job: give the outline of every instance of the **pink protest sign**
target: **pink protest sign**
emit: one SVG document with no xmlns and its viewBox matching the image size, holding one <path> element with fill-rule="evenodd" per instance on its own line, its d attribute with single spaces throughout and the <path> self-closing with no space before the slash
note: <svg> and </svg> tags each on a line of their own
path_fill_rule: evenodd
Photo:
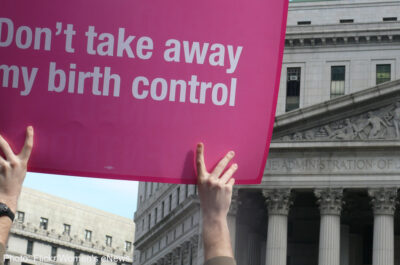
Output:
<svg viewBox="0 0 400 265">
<path fill-rule="evenodd" d="M 204 0 L 161 0 L 143 1 L 77 0 L 61 1 L 1 0 L 0 5 L 0 132 L 17 151 L 22 146 L 25 126 L 33 125 L 35 129 L 35 146 L 29 171 L 106 178 L 177 183 L 195 183 L 194 154 L 196 143 L 204 142 L 206 150 L 206 163 L 211 169 L 228 150 L 235 150 L 239 169 L 235 177 L 238 184 L 260 183 L 263 174 L 272 132 L 280 74 L 287 14 L 287 0 L 260 1 Z"/>
</svg>

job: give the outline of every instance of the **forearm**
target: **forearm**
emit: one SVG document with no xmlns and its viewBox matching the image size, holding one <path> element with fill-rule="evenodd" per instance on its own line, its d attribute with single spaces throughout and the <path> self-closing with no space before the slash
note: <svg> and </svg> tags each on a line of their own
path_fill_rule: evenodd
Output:
<svg viewBox="0 0 400 265">
<path fill-rule="evenodd" d="M 0 216 L 0 245 L 1 243 L 4 247 L 7 243 L 9 234 L 12 224 L 12 222 L 10 218 L 6 216 L 2 216 L 1 218 Z"/>
<path fill-rule="evenodd" d="M 230 235 L 228 227 L 227 219 L 222 217 L 223 218 L 213 218 L 203 217 L 203 233 L 204 251 L 205 259 L 206 261 L 213 258 L 222 256 L 229 257 L 233 257 L 233 253 L 230 240 Z"/>
<path fill-rule="evenodd" d="M 1 216 L 0 219 L 0 243 L 4 246 L 6 246 L 8 239 L 9 233 L 11 229 L 13 223 L 9 216 Z M 18 199 L 19 196 L 6 196 L 2 195 L 1 197 L 0 195 L 0 202 L 3 203 L 8 206 L 11 211 L 15 214 L 17 209 Z"/>
<path fill-rule="evenodd" d="M 2 216 L 1 218 L 0 216 L 0 265 L 4 264 L 4 261 L 5 247 L 7 243 L 9 234 L 12 224 L 12 222 L 10 218 L 6 216 Z"/>
</svg>

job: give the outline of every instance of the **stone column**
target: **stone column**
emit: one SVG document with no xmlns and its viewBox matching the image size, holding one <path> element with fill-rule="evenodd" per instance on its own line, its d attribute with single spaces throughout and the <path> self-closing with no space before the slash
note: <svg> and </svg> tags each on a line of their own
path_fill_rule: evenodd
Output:
<svg viewBox="0 0 400 265">
<path fill-rule="evenodd" d="M 291 193 L 290 189 L 281 189 L 279 190 L 263 190 L 263 194 L 266 199 L 268 210 L 268 232 L 267 236 L 266 257 L 266 265 L 286 265 L 287 253 L 287 228 L 288 222 L 287 220 L 288 216 L 289 208 L 291 204 Z"/>
<path fill-rule="evenodd" d="M 369 194 L 372 199 L 371 201 L 374 214 L 373 250 L 373 265 L 394 265 L 394 215 L 397 203 L 397 188 L 383 188 L 381 189 L 369 189 Z"/>
<path fill-rule="evenodd" d="M 232 195 L 232 199 L 230 208 L 228 214 L 227 218 L 228 226 L 230 234 L 231 245 L 234 256 L 235 256 L 236 250 L 236 220 L 238 208 L 238 189 L 234 189 Z"/>
<path fill-rule="evenodd" d="M 343 189 L 318 189 L 314 191 L 317 198 L 320 209 L 321 218 L 320 227 L 319 252 L 319 265 L 340 265 L 340 237 L 341 231 L 340 220 L 340 216 L 342 208 L 342 203 Z"/>
</svg>

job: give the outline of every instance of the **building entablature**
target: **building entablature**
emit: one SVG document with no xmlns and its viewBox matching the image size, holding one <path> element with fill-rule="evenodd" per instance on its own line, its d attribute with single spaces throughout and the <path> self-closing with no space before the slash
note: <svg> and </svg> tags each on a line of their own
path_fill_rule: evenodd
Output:
<svg viewBox="0 0 400 265">
<path fill-rule="evenodd" d="M 400 187 L 400 177 L 398 173 L 400 169 L 400 80 L 389 82 L 377 86 L 315 105 L 292 111 L 276 117 L 273 138 L 262 184 L 259 188 L 267 187 L 274 188 L 302 188 L 309 189 L 322 187 L 365 188 L 392 187 Z"/>
<path fill-rule="evenodd" d="M 294 26 L 287 26 L 285 45 L 287 48 L 296 47 L 294 48 L 303 47 L 323 46 L 340 45 L 372 44 L 381 43 L 400 43 L 400 22 L 379 22 L 375 23 L 356 23 L 342 24 L 320 25 Z"/>
<path fill-rule="evenodd" d="M 127 252 L 122 250 L 118 247 L 114 248 L 102 245 L 97 242 L 90 242 L 73 237 L 63 234 L 56 233 L 55 231 L 49 231 L 34 227 L 31 225 L 27 225 L 15 222 L 11 230 L 11 234 L 22 237 L 34 239 L 35 241 L 39 241 L 54 244 L 52 245 L 62 246 L 62 247 L 80 251 L 91 255 L 109 257 L 118 260 L 124 260 L 127 262 L 133 262 L 132 257 L 132 252 Z"/>
</svg>

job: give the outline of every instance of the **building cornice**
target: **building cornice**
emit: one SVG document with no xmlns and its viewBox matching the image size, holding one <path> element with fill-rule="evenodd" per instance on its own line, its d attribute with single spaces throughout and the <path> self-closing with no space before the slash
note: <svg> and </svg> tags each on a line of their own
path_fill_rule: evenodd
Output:
<svg viewBox="0 0 400 265">
<path fill-rule="evenodd" d="M 63 248 L 67 248 L 80 251 L 91 255 L 102 256 L 106 256 L 117 259 L 124 260 L 128 262 L 133 262 L 132 257 L 133 256 L 132 251 L 128 253 L 119 249 L 116 249 L 99 245 L 94 243 L 81 240 L 65 235 L 59 234 L 53 231 L 49 231 L 41 229 L 36 228 L 31 226 L 19 223 L 14 223 L 11 229 L 11 234 L 22 237 L 53 244 L 54 245 L 62 246 Z"/>
<path fill-rule="evenodd" d="M 286 48 L 303 48 L 318 47 L 340 45 L 352 45 L 384 43 L 391 43 L 400 44 L 400 22 L 378 22 L 376 23 L 357 23 L 343 24 L 321 25 L 293 26 L 288 26 L 286 33 L 285 44 Z"/>
<path fill-rule="evenodd" d="M 371 7 L 392 6 L 398 6 L 400 2 L 396 1 L 380 1 L 372 0 L 354 1 L 343 0 L 339 1 L 331 1 L 309 2 L 289 2 L 289 11 L 307 10 L 318 9 L 324 9 L 353 8 Z"/>
</svg>

